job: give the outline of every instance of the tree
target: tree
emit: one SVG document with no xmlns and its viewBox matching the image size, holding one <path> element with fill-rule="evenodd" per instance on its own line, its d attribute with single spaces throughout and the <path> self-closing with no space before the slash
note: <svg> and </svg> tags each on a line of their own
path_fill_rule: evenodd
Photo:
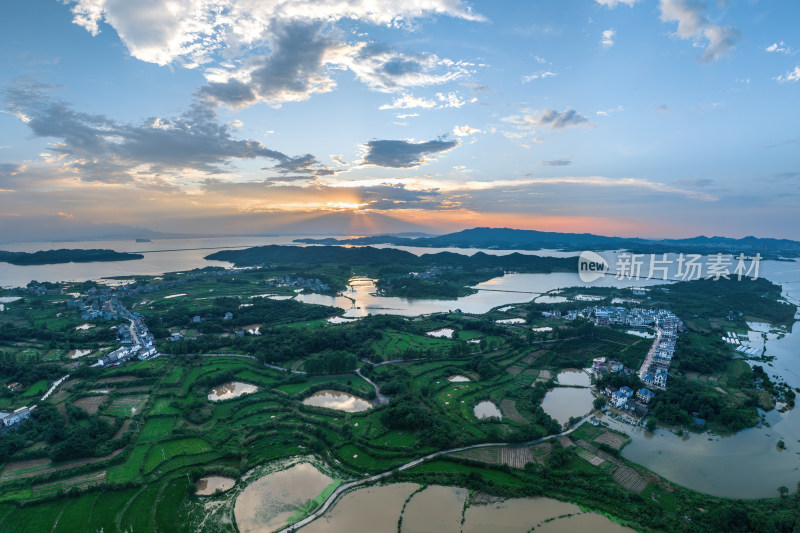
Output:
<svg viewBox="0 0 800 533">
<path fill-rule="evenodd" d="M 599 397 L 600 398 L 596 398 L 593 402 L 593 406 L 595 410 L 600 410 L 605 406 L 607 402 L 605 398 Z"/>
<path fill-rule="evenodd" d="M 649 431 L 654 432 L 657 427 L 657 421 L 655 418 L 651 417 L 647 419 L 646 425 L 646 429 Z"/>
<path fill-rule="evenodd" d="M 789 489 L 785 486 L 781 486 L 777 489 L 780 494 L 781 498 L 785 498 L 789 491 Z"/>
</svg>

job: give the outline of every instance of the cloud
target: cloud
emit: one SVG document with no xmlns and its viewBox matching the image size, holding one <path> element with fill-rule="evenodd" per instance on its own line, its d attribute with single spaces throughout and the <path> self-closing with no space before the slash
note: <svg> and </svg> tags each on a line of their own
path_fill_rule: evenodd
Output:
<svg viewBox="0 0 800 533">
<path fill-rule="evenodd" d="M 133 57 L 143 61 L 164 65 L 174 62 L 179 62 L 190 68 L 209 62 L 214 55 L 223 52 L 229 53 L 252 48 L 267 39 L 275 21 L 291 22 L 300 21 L 327 24 L 347 19 L 382 25 L 402 26 L 420 18 L 441 15 L 473 21 L 484 21 L 484 17 L 473 12 L 459 0 L 431 0 L 424 2 L 397 2 L 393 0 L 354 0 L 335 2 L 319 0 L 203 0 L 138 0 L 134 2 L 102 0 L 65 0 L 72 5 L 73 22 L 95 35 L 99 34 L 102 21 L 112 27 Z"/>
<path fill-rule="evenodd" d="M 696 42 L 701 41 L 706 41 L 705 49 L 699 59 L 703 63 L 711 63 L 728 53 L 735 45 L 741 37 L 739 32 L 735 27 L 712 25 L 705 15 L 707 6 L 694 0 L 660 0 L 661 20 L 665 22 L 677 22 L 678 24 L 675 35 L 683 39 L 690 39 Z"/>
<path fill-rule="evenodd" d="M 448 152 L 459 145 L 458 141 L 435 140 L 418 143 L 402 140 L 371 140 L 364 145 L 366 152 L 362 161 L 362 165 L 370 165 L 391 168 L 415 168 L 430 162 L 429 154 Z"/>
<path fill-rule="evenodd" d="M 610 29 L 602 32 L 601 45 L 606 48 L 610 48 L 615 44 L 613 39 L 616 33 L 615 29 Z"/>
<path fill-rule="evenodd" d="M 629 6 L 632 6 L 640 0 L 594 0 L 599 4 L 609 8 L 614 8 L 621 4 Z"/>
<path fill-rule="evenodd" d="M 551 129 L 563 129 L 569 127 L 589 124 L 588 119 L 571 108 L 562 112 L 550 109 L 547 109 L 538 115 L 527 114 L 525 115 L 515 115 L 503 118 L 503 121 L 516 125 L 517 129 L 523 131 L 531 131 L 537 127 L 548 127 Z"/>
<path fill-rule="evenodd" d="M 394 98 L 391 104 L 385 104 L 379 107 L 380 110 L 422 108 L 428 109 L 436 107 L 437 105 L 436 101 L 422 97 L 417 97 L 409 93 L 405 93 L 395 98 Z"/>
<path fill-rule="evenodd" d="M 789 82 L 794 83 L 800 81 L 800 66 L 795 66 L 793 70 L 787 72 L 786 74 L 777 76 L 778 77 L 773 78 L 780 83 L 784 83 Z"/>
<path fill-rule="evenodd" d="M 462 126 L 455 126 L 453 130 L 453 135 L 459 137 L 463 137 L 478 133 L 482 133 L 482 130 L 472 127 L 468 125 Z"/>
<path fill-rule="evenodd" d="M 539 164 L 543 166 L 558 167 L 568 166 L 568 165 L 572 164 L 572 160 L 560 159 L 558 160 L 539 161 Z"/>
<path fill-rule="evenodd" d="M 557 73 L 549 71 L 542 71 L 530 74 L 522 77 L 522 83 L 528 83 L 535 80 L 551 78 L 557 76 Z"/>
<path fill-rule="evenodd" d="M 409 88 L 437 85 L 462 79 L 474 71 L 473 64 L 461 61 L 455 61 L 429 53 L 404 53 L 382 45 L 361 43 L 351 48 L 351 52 L 339 58 L 340 64 L 353 72 L 357 79 L 373 90 L 381 92 L 399 92 Z"/>
<path fill-rule="evenodd" d="M 600 110 L 596 111 L 596 114 L 600 116 L 610 116 L 611 114 L 624 111 L 623 105 L 619 105 L 615 108 L 613 108 L 605 110 Z"/>
<path fill-rule="evenodd" d="M 301 22 L 294 22 L 284 25 L 275 24 L 270 35 L 270 55 L 249 58 L 244 65 L 232 70 L 213 69 L 206 72 L 210 82 L 198 90 L 198 97 L 234 107 L 242 107 L 258 101 L 264 101 L 273 105 L 306 100 L 313 94 L 331 92 L 337 84 L 322 68 L 326 63 L 334 62 L 347 47 L 323 31 L 320 24 Z"/>
<path fill-rule="evenodd" d="M 787 47 L 783 41 L 780 41 L 780 43 L 774 43 L 766 48 L 765 51 L 771 53 L 781 53 L 786 55 L 790 55 L 794 53 L 794 52 L 791 48 Z"/>
<path fill-rule="evenodd" d="M 278 160 L 278 170 L 291 168 L 310 171 L 316 163 L 310 155 L 294 158 L 270 148 L 255 140 L 239 140 L 232 138 L 230 126 L 218 122 L 214 111 L 206 106 L 194 104 L 178 117 L 150 117 L 138 122 L 121 122 L 100 114 L 90 114 L 76 111 L 67 103 L 49 96 L 49 87 L 33 82 L 20 82 L 5 89 L 6 109 L 25 123 L 36 137 L 55 138 L 43 159 L 68 169 L 82 179 L 112 182 L 128 181 L 139 175 L 150 173 L 167 175 L 171 172 L 183 172 L 188 169 L 208 173 L 227 172 L 231 160 L 264 159 Z M 323 171 L 318 166 L 316 172 Z"/>
</svg>

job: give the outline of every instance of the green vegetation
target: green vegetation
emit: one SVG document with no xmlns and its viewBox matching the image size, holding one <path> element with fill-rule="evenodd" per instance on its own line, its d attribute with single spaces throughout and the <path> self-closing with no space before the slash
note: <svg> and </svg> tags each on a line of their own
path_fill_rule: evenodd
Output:
<svg viewBox="0 0 800 533">
<path fill-rule="evenodd" d="M 321 254 L 313 262 L 307 252 L 247 251 L 242 260 L 264 262 L 268 267 L 224 276 L 167 275 L 149 290 L 124 303 L 145 317 L 164 356 L 104 370 L 64 358 L 67 348 L 114 349 L 112 323 L 97 322 L 95 329 L 75 330 L 82 323 L 63 295 L 25 296 L 0 316 L 0 376 L 4 383 L 20 383 L 14 390 L 0 386 L 0 409 L 35 403 L 51 382 L 69 372 L 71 378 L 47 401 L 39 403 L 31 419 L 0 438 L 0 531 L 191 531 L 186 515 L 208 501 L 227 506 L 224 494 L 204 500 L 194 494 L 193 481 L 211 473 L 240 478 L 258 466 L 297 455 L 310 455 L 330 466 L 335 482 L 297 515 L 306 514 L 344 481 L 390 470 L 438 450 L 489 442 L 516 443 L 510 454 L 482 447 L 473 455 L 444 455 L 393 475 L 391 481 L 450 484 L 501 496 L 544 495 L 578 503 L 641 530 L 734 531 L 791 531 L 800 520 L 800 499 L 781 490 L 775 498 L 742 502 L 710 497 L 681 488 L 623 459 L 610 443 L 624 445 L 625 438 L 586 424 L 572 433 L 564 445 L 551 439 L 532 447 L 530 443 L 563 430 L 540 406 L 553 377 L 560 369 L 589 366 L 595 357 L 608 357 L 638 369 L 653 341 L 580 320 L 568 321 L 541 317 L 541 311 L 576 304 L 518 304 L 515 309 L 474 316 L 457 313 L 418 317 L 372 316 L 335 326 L 324 321 L 342 310 L 264 297 L 265 293 L 290 295 L 286 288 L 270 285 L 271 276 L 313 276 L 335 285 L 353 273 L 336 261 L 353 261 L 354 269 L 392 281 L 382 286 L 394 292 L 408 270 L 452 265 L 426 282 L 460 288 L 478 277 L 498 274 L 487 256 L 466 260 L 459 270 L 454 254 L 435 254 L 412 260 L 405 253 L 314 249 Z M 690 426 L 698 416 L 713 430 L 736 430 L 758 423 L 757 407 L 768 408 L 778 400 L 793 404 L 794 392 L 758 366 L 751 368 L 718 339 L 723 328 L 740 328 L 744 316 L 783 321 L 790 306 L 776 302 L 779 294 L 770 283 L 698 286 L 695 302 L 684 303 L 692 285 L 674 284 L 667 293 L 655 291 L 648 305 L 673 308 L 685 318 L 689 329 L 680 337 L 670 389 L 655 396 L 649 423 Z M 357 368 L 391 400 L 364 412 L 350 413 L 302 405 L 302 399 L 318 390 L 332 389 L 375 400 L 374 386 L 354 373 Z M 209 402 L 209 390 L 235 380 L 258 386 L 258 390 L 229 400 Z M 473 408 L 484 400 L 500 407 L 504 418 L 477 419 Z M 511 255 L 503 268 L 516 264 L 517 270 L 561 267 Z M 610 375 L 598 384 L 639 386 L 637 378 Z M 432 338 L 425 332 L 446 327 L 455 330 L 454 339 Z M 529 325 L 498 325 L 496 319 L 524 315 Z M 231 524 L 214 523 L 207 531 L 231 531 Z M 610 298 L 619 289 L 588 289 Z M 175 343 L 166 339 L 175 331 L 188 337 Z M 236 331 L 257 327 L 259 334 L 235 335 Z M 265 366 L 265 362 L 300 372 L 292 373 Z M 552 331 L 531 332 L 530 327 L 547 325 Z M 467 376 L 468 382 L 450 382 L 452 375 Z M 604 460 L 591 462 L 592 454 L 602 453 Z M 713 373 L 714 381 L 699 378 Z"/>
</svg>

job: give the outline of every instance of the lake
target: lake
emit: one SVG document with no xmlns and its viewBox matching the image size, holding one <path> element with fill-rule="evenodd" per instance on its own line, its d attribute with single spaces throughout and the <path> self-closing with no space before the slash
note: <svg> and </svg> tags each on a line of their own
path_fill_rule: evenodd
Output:
<svg viewBox="0 0 800 533">
<path fill-rule="evenodd" d="M 622 456 L 648 468 L 674 482 L 699 491 L 718 496 L 737 498 L 775 497 L 779 486 L 784 485 L 794 492 L 800 479 L 800 408 L 783 413 L 773 410 L 765 415 L 770 426 L 751 428 L 730 436 L 720 437 L 694 433 L 680 437 L 666 430 L 657 430 L 654 434 L 604 417 L 613 428 L 626 432 L 632 437 L 632 442 L 623 449 Z M 769 373 L 781 376 L 792 388 L 800 387 L 800 328 L 796 323 L 792 331 L 781 338 L 779 334 L 767 332 L 766 355 L 777 357 L 767 368 Z M 800 263 L 766 261 L 762 266 L 762 275 L 783 286 L 783 296 L 793 303 L 800 303 Z M 776 447 L 777 440 L 784 440 L 787 449 L 782 451 Z"/>
<path fill-rule="evenodd" d="M 476 293 L 455 299 L 421 299 L 380 296 L 376 294 L 375 281 L 369 278 L 357 277 L 351 279 L 348 286 L 341 295 L 333 296 L 318 294 L 297 294 L 296 299 L 301 302 L 338 307 L 345 310 L 344 317 L 360 317 L 372 314 L 390 314 L 406 316 L 412 316 L 451 311 L 458 309 L 465 313 L 483 314 L 494 308 L 508 304 L 528 302 L 552 289 L 578 285 L 582 283 L 577 274 L 563 272 L 546 274 L 509 274 L 475 285 Z M 612 276 L 595 282 L 596 286 L 621 287 L 647 285 L 641 280 L 618 280 Z M 525 323 L 523 318 L 507 319 L 512 324 Z"/>
</svg>

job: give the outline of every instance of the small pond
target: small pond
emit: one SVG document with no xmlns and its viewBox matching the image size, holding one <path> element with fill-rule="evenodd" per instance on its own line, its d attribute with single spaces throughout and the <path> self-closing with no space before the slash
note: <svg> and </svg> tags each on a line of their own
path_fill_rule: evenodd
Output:
<svg viewBox="0 0 800 533">
<path fill-rule="evenodd" d="M 567 370 L 563 370 L 557 375 L 556 380 L 559 385 L 572 386 L 589 387 L 591 384 L 591 377 L 584 371 L 576 369 L 569 369 Z"/>
<path fill-rule="evenodd" d="M 466 376 L 462 375 L 453 375 L 447 378 L 449 382 L 468 382 L 472 381 Z"/>
<path fill-rule="evenodd" d="M 208 476 L 201 478 L 195 483 L 197 490 L 196 494 L 201 495 L 213 495 L 218 491 L 223 492 L 228 490 L 235 485 L 236 480 L 232 478 L 220 476 Z"/>
<path fill-rule="evenodd" d="M 322 407 L 351 413 L 364 411 L 372 407 L 372 404 L 368 401 L 348 393 L 332 390 L 323 390 L 315 393 L 311 396 L 304 399 L 302 403 L 309 406 Z"/>
<path fill-rule="evenodd" d="M 245 394 L 256 392 L 259 388 L 255 385 L 241 382 L 229 382 L 212 389 L 207 398 L 212 401 L 220 401 L 235 398 Z"/>
<path fill-rule="evenodd" d="M 441 328 L 441 329 L 430 331 L 426 333 L 428 336 L 440 338 L 448 338 L 448 339 L 452 338 L 455 329 L 449 328 Z"/>
<path fill-rule="evenodd" d="M 522 318 L 511 318 L 507 319 L 503 319 L 494 321 L 498 324 L 526 324 L 526 320 Z"/>
<path fill-rule="evenodd" d="M 480 419 L 495 417 L 502 420 L 502 415 L 500 410 L 493 402 L 489 401 L 481 401 L 475 406 L 474 411 L 475 416 Z"/>
<path fill-rule="evenodd" d="M 586 415 L 592 410 L 593 404 L 593 397 L 589 388 L 557 387 L 547 392 L 542 402 L 542 406 L 543 410 L 560 424 L 568 422 L 571 417 L 580 417 Z"/>
</svg>

